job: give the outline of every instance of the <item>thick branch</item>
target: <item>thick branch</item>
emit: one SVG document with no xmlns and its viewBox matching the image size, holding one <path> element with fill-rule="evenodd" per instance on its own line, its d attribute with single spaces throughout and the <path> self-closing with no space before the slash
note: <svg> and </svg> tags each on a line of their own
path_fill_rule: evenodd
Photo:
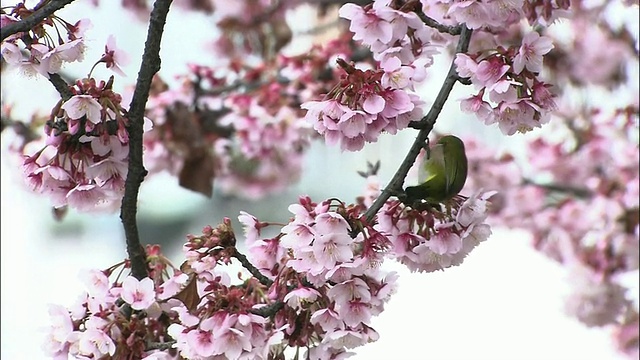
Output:
<svg viewBox="0 0 640 360">
<path fill-rule="evenodd" d="M 382 191 L 380 195 L 374 202 L 364 215 L 367 222 L 371 222 L 375 215 L 392 195 L 397 194 L 402 191 L 402 185 L 407 174 L 414 163 L 430 133 L 458 77 L 453 59 L 448 74 L 429 112 L 420 121 L 412 122 L 411 126 L 420 130 L 415 140 L 402 163 L 387 186 Z M 456 50 L 456 53 L 462 53 L 467 51 L 471 37 L 472 31 L 465 26 L 462 29 Z"/>
<path fill-rule="evenodd" d="M 125 184 L 125 190 L 122 202 L 120 217 L 125 231 L 127 250 L 131 264 L 132 275 L 138 279 L 148 276 L 146 261 L 146 254 L 140 240 L 136 221 L 137 207 L 137 199 L 140 186 L 147 172 L 143 165 L 142 159 L 143 145 L 142 141 L 144 113 L 149 94 L 152 78 L 160 69 L 161 60 L 159 55 L 163 29 L 172 0 L 156 0 L 150 16 L 150 21 L 144 51 L 135 89 L 127 116 L 129 120 L 129 155 L 128 172 Z"/>
<path fill-rule="evenodd" d="M 28 17 L 20 21 L 6 25 L 0 29 L 0 41 L 4 41 L 8 37 L 16 33 L 29 31 L 43 20 L 48 17 L 56 11 L 63 8 L 65 6 L 74 1 L 75 0 L 51 0 L 43 6 L 35 11 Z"/>
</svg>

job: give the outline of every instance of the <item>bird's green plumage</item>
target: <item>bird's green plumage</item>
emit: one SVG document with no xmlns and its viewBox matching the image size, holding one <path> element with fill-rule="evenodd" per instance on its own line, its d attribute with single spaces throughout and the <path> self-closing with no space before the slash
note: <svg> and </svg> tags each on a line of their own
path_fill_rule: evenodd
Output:
<svg viewBox="0 0 640 360">
<path fill-rule="evenodd" d="M 407 203 L 412 203 L 418 200 L 425 200 L 430 203 L 440 203 L 449 200 L 461 191 L 466 181 L 467 173 L 467 160 L 464 147 L 464 143 L 458 138 L 452 135 L 448 135 L 441 138 L 436 145 L 431 148 L 427 156 L 424 157 L 419 170 L 419 185 L 407 187 L 405 191 Z"/>
</svg>

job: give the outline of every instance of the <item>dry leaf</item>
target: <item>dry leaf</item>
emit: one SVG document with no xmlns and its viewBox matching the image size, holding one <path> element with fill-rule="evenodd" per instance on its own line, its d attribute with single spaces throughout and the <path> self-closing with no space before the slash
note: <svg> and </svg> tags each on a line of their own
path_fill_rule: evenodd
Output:
<svg viewBox="0 0 640 360">
<path fill-rule="evenodd" d="M 186 285 L 180 292 L 173 296 L 173 298 L 180 300 L 190 312 L 195 310 L 200 302 L 200 298 L 198 294 L 197 287 L 197 279 L 195 274 L 192 274 L 189 278 Z"/>
</svg>

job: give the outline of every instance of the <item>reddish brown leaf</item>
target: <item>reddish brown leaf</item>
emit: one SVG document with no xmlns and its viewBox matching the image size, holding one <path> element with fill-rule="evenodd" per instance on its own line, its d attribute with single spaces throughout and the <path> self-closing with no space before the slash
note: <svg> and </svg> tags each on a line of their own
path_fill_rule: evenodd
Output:
<svg viewBox="0 0 640 360">
<path fill-rule="evenodd" d="M 187 284 L 180 292 L 173 296 L 173 298 L 180 300 L 190 312 L 196 309 L 200 301 L 197 289 L 197 284 L 196 275 L 192 274 L 187 282 Z"/>
<path fill-rule="evenodd" d="M 210 153 L 207 152 L 202 154 L 193 154 L 185 159 L 185 161 L 179 175 L 179 185 L 190 190 L 198 192 L 210 197 L 212 196 L 213 184 L 213 180 L 215 175 L 214 166 L 214 160 Z"/>
</svg>

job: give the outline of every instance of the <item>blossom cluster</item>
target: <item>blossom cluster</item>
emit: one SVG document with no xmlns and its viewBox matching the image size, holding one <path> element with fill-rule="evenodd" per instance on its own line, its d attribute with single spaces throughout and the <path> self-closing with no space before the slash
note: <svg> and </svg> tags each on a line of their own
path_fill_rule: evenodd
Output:
<svg viewBox="0 0 640 360">
<path fill-rule="evenodd" d="M 460 109 L 465 112 L 473 113 L 487 125 L 497 123 L 501 131 L 507 135 L 512 135 L 517 132 L 524 133 L 539 127 L 548 121 L 550 112 L 556 109 L 554 96 L 549 89 L 549 85 L 538 79 L 538 73 L 542 70 L 543 58 L 553 47 L 550 37 L 540 36 L 536 31 L 527 33 L 523 38 L 521 46 L 506 49 L 499 47 L 492 51 L 487 50 L 474 54 L 457 54 L 455 62 L 459 76 L 470 78 L 473 85 L 479 90 L 477 94 L 461 102 Z"/>
<path fill-rule="evenodd" d="M 383 312 L 385 304 L 396 291 L 397 273 L 384 271 L 381 266 L 385 258 L 397 258 L 414 270 L 432 271 L 459 264 L 464 256 L 490 233 L 485 221 L 489 193 L 467 199 L 459 198 L 449 204 L 449 215 L 431 208 L 420 211 L 405 209 L 398 212 L 389 211 L 390 207 L 399 208 L 398 202 L 390 201 L 373 222 L 369 223 L 363 213 L 367 208 L 361 204 L 347 205 L 336 199 L 316 203 L 306 196 L 288 207 L 293 216 L 275 237 L 263 237 L 266 228 L 277 224 L 262 221 L 243 211 L 238 218 L 243 225 L 248 256 L 241 255 L 236 246 L 236 238 L 228 218 L 215 228 L 206 226 L 200 236 L 189 235 L 183 247 L 186 261 L 177 269 L 161 254 L 158 245 L 147 247 L 148 277 L 138 280 L 130 275 L 121 280 L 122 271 L 115 271 L 120 266 L 128 267 L 128 262 L 123 262 L 103 271 L 89 271 L 82 274 L 88 291 L 71 307 L 51 306 L 52 322 L 44 346 L 48 354 L 58 358 L 70 356 L 77 358 L 110 356 L 120 358 L 164 359 L 178 355 L 187 359 L 207 359 L 222 356 L 229 359 L 279 359 L 288 351 L 305 349 L 307 357 L 313 359 L 334 359 L 350 355 L 348 350 L 378 340 L 378 334 L 371 326 L 371 319 Z M 251 276 L 234 283 L 227 273 L 236 260 L 250 272 Z M 407 224 L 421 222 L 424 218 L 443 219 L 448 215 L 457 222 L 451 226 L 421 223 L 420 229 Z M 111 282 L 109 276 L 116 273 L 118 278 Z"/>
<path fill-rule="evenodd" d="M 361 150 L 367 142 L 376 142 L 383 131 L 394 134 L 408 126 L 411 121 L 419 120 L 424 113 L 421 107 L 424 103 L 415 92 L 415 86 L 426 78 L 426 70 L 433 62 L 432 56 L 437 53 L 436 49 L 431 40 L 432 32 L 410 7 L 395 9 L 386 1 L 376 1 L 364 7 L 349 3 L 342 6 L 339 12 L 340 16 L 350 20 L 350 29 L 354 34 L 353 39 L 370 48 L 374 58 L 378 63 L 374 69 L 360 69 L 358 64 L 349 64 L 342 59 L 338 59 L 338 63 L 345 72 L 340 82 L 324 96 L 323 101 L 310 101 L 302 104 L 302 108 L 307 109 L 306 119 L 319 134 L 323 135 L 327 144 L 339 144 L 342 150 L 355 151 Z"/>
<path fill-rule="evenodd" d="M 551 258 L 565 265 L 571 280 L 571 291 L 566 300 L 566 312 L 589 326 L 620 326 L 620 319 L 628 312 L 637 312 L 629 299 L 628 289 L 620 281 L 621 276 L 637 270 L 640 262 L 638 255 L 640 227 L 638 219 L 640 173 L 638 167 L 637 108 L 608 109 L 594 102 L 586 109 L 562 109 L 559 113 L 567 124 L 557 125 L 551 130 L 556 136 L 541 134 L 528 144 L 526 162 L 528 167 L 520 166 L 514 156 L 508 153 L 498 155 L 485 146 L 469 139 L 465 141 L 471 171 L 468 184 L 470 188 L 500 189 L 501 193 L 493 197 L 492 219 L 500 225 L 527 230 L 531 233 L 534 247 Z"/>
<path fill-rule="evenodd" d="M 121 96 L 112 90 L 113 77 L 107 82 L 101 81 L 97 84 L 94 78 L 78 81 L 71 90 L 74 95 L 67 100 L 58 102 L 45 126 L 46 139 L 44 146 L 38 142 L 32 142 L 26 146 L 23 164 L 23 173 L 27 183 L 33 191 L 44 194 L 50 198 L 55 208 L 67 206 L 83 211 L 118 208 L 127 174 L 129 147 L 128 132 L 126 128 L 128 121 L 121 106 Z"/>
<path fill-rule="evenodd" d="M 379 224 L 375 228 L 382 233 L 387 234 L 392 245 L 391 255 L 413 271 L 432 272 L 461 264 L 466 256 L 478 245 L 489 237 L 491 233 L 490 226 L 485 222 L 488 211 L 488 200 L 495 192 L 477 193 L 469 198 L 459 195 L 437 209 L 429 205 L 424 209 L 407 207 L 399 201 L 387 202 L 378 215 Z"/>
<path fill-rule="evenodd" d="M 91 24 L 87 19 L 80 20 L 72 24 L 55 15 L 49 17 L 44 19 L 25 33 L 16 33 L 3 40 L 0 46 L 0 51 L 3 60 L 12 67 L 17 67 L 20 72 L 28 76 L 35 76 L 39 74 L 49 79 L 49 73 L 58 73 L 65 64 L 83 60 L 85 51 L 84 34 Z M 14 6 L 9 12 L 0 14 L 0 27 L 15 23 L 31 15 L 34 11 L 26 7 L 23 1 Z"/>
<path fill-rule="evenodd" d="M 308 145 L 309 131 L 293 101 L 281 98 L 281 94 L 288 92 L 288 86 L 277 82 L 275 78 L 248 80 L 247 86 L 256 86 L 248 94 L 240 91 L 218 92 L 218 88 L 225 87 L 230 80 L 226 77 L 216 75 L 215 69 L 205 66 L 191 65 L 192 75 L 184 77 L 183 86 L 176 89 L 168 89 L 161 79 L 156 78 L 155 85 L 160 90 L 152 93 L 147 106 L 147 115 L 153 120 L 154 129 L 145 135 L 145 162 L 152 173 L 167 170 L 179 176 L 182 186 L 211 196 L 213 179 L 223 192 L 235 194 L 247 198 L 258 198 L 283 189 L 297 180 L 301 171 L 302 157 Z M 199 178 L 205 185 L 187 183 L 189 178 Z M 232 80 L 239 84 L 242 80 Z M 247 78 L 253 75 L 244 73 Z"/>
</svg>

